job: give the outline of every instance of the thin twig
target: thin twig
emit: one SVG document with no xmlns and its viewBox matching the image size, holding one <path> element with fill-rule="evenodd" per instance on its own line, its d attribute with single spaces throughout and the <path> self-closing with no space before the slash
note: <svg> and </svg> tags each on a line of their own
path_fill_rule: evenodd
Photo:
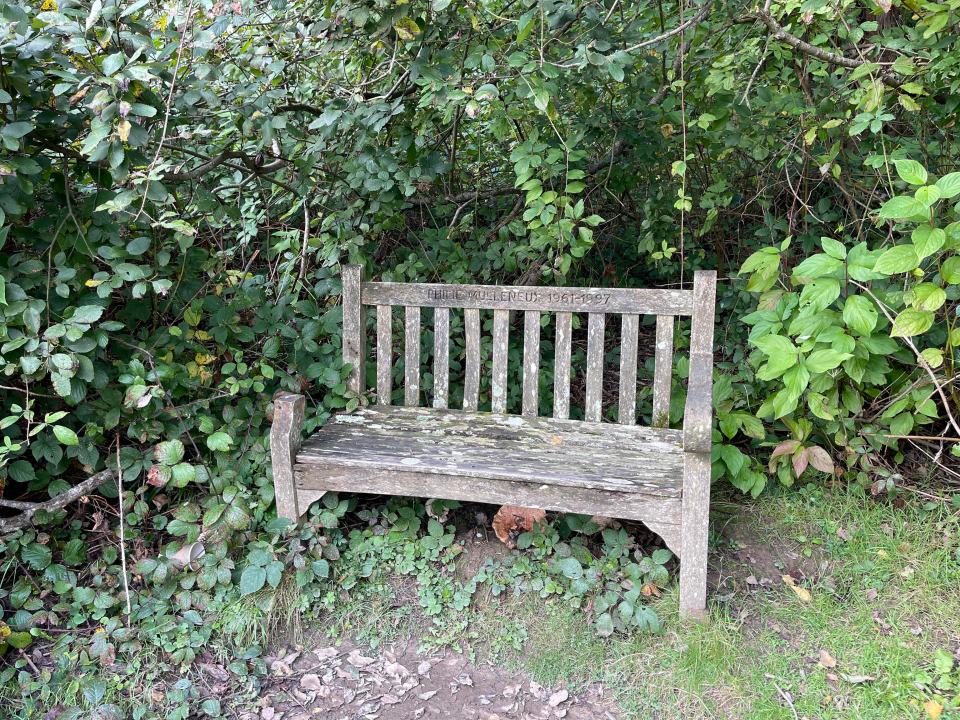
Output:
<svg viewBox="0 0 960 720">
<path fill-rule="evenodd" d="M 120 456 L 120 439 L 119 432 L 116 436 L 116 465 L 118 492 L 119 516 L 118 515 L 119 526 L 121 565 L 123 583 L 126 605 L 127 624 L 129 627 L 130 616 L 132 613 L 130 596 L 128 584 L 128 578 L 125 547 L 124 513 L 123 480 L 123 474 Z"/>
</svg>

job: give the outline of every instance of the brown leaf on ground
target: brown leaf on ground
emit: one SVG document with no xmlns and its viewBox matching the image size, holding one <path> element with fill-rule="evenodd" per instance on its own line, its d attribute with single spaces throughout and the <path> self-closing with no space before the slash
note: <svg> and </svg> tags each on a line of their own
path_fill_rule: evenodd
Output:
<svg viewBox="0 0 960 720">
<path fill-rule="evenodd" d="M 818 665 L 823 668 L 827 669 L 836 667 L 837 661 L 827 650 L 821 649 L 819 655 Z"/>
<path fill-rule="evenodd" d="M 503 505 L 493 519 L 493 528 L 499 540 L 511 548 L 516 547 L 516 539 L 520 534 L 531 530 L 535 524 L 543 521 L 546 515 L 545 510 L 515 506 Z"/>
<path fill-rule="evenodd" d="M 808 603 L 812 601 L 812 595 L 809 590 L 806 589 L 797 585 L 795 579 L 790 575 L 785 575 L 781 577 L 785 584 L 790 587 L 797 596 L 802 602 Z"/>
</svg>

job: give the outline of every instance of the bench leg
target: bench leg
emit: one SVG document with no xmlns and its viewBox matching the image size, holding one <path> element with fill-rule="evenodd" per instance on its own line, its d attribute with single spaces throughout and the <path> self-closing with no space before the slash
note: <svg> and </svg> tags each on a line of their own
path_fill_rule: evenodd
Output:
<svg viewBox="0 0 960 720">
<path fill-rule="evenodd" d="M 299 518 L 300 513 L 293 469 L 297 452 L 300 445 L 300 437 L 304 416 L 305 398 L 301 395 L 283 393 L 274 398 L 274 411 L 270 439 L 271 456 L 277 515 L 289 519 L 295 523 Z"/>
<path fill-rule="evenodd" d="M 710 477 L 711 467 L 709 454 L 688 452 L 685 456 L 682 503 L 680 570 L 680 617 L 702 620 L 707 616 L 706 601 L 707 551 L 710 493 Z"/>
</svg>

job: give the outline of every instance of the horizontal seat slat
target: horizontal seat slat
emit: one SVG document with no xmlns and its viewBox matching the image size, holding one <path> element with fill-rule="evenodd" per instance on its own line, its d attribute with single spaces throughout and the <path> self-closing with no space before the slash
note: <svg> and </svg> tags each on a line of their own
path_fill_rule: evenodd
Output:
<svg viewBox="0 0 960 720">
<path fill-rule="evenodd" d="M 571 487 L 513 480 L 481 479 L 453 474 L 431 474 L 400 470 L 354 467 L 324 463 L 296 465 L 295 477 L 299 496 L 308 501 L 322 495 L 324 490 L 424 497 L 436 497 L 439 489 L 445 499 L 526 506 L 565 512 L 608 516 L 615 513 L 617 517 L 641 520 L 662 537 L 670 548 L 679 554 L 680 536 L 681 499 L 677 497 L 664 497 L 632 492 Z"/>
<path fill-rule="evenodd" d="M 450 410 L 374 407 L 338 417 L 305 443 L 296 457 L 299 464 L 323 463 L 383 470 L 465 476 L 647 494 L 663 497 L 679 497 L 683 463 L 679 432 L 515 416 L 503 416 Z M 620 433 L 604 432 L 614 426 Z"/>
<path fill-rule="evenodd" d="M 361 302 L 370 305 L 412 305 L 426 307 L 469 308 L 503 310 L 536 310 L 548 312 L 567 312 L 624 313 L 662 315 L 691 315 L 694 307 L 692 290 L 600 288 L 526 287 L 487 285 L 459 285 L 411 283 L 368 282 L 361 285 Z"/>
</svg>

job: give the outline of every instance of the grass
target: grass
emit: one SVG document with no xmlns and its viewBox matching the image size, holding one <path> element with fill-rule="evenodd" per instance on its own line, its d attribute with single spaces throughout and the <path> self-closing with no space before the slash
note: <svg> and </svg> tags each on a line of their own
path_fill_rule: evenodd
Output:
<svg viewBox="0 0 960 720">
<path fill-rule="evenodd" d="M 481 597 L 466 617 L 446 618 L 433 626 L 426 640 L 465 648 L 481 659 L 493 659 L 548 685 L 567 683 L 574 688 L 600 680 L 617 699 L 627 718 L 747 718 L 751 720 L 807 718 L 932 718 L 923 706 L 932 693 L 922 682 L 938 647 L 953 653 L 960 644 L 960 518 L 943 507 L 904 506 L 900 508 L 846 491 L 809 490 L 770 496 L 718 523 L 716 563 L 725 569 L 713 598 L 709 623 L 685 624 L 676 619 L 677 596 L 674 589 L 655 602 L 658 614 L 666 620 L 663 634 L 597 638 L 582 611 L 561 603 L 520 597 L 504 600 Z M 374 590 L 355 606 L 352 601 L 339 611 L 339 627 L 370 641 L 386 623 L 390 637 L 417 631 L 415 612 L 397 616 L 389 603 Z M 774 566 L 805 569 L 799 585 L 810 592 L 807 601 L 783 583 L 778 568 L 765 590 L 744 581 L 756 568 L 738 566 L 736 558 L 755 552 L 773 555 Z M 836 660 L 835 668 L 820 665 L 821 650 Z M 941 719 L 960 717 L 960 712 L 946 709 Z M 735 526 L 737 541 L 724 540 Z"/>
</svg>

